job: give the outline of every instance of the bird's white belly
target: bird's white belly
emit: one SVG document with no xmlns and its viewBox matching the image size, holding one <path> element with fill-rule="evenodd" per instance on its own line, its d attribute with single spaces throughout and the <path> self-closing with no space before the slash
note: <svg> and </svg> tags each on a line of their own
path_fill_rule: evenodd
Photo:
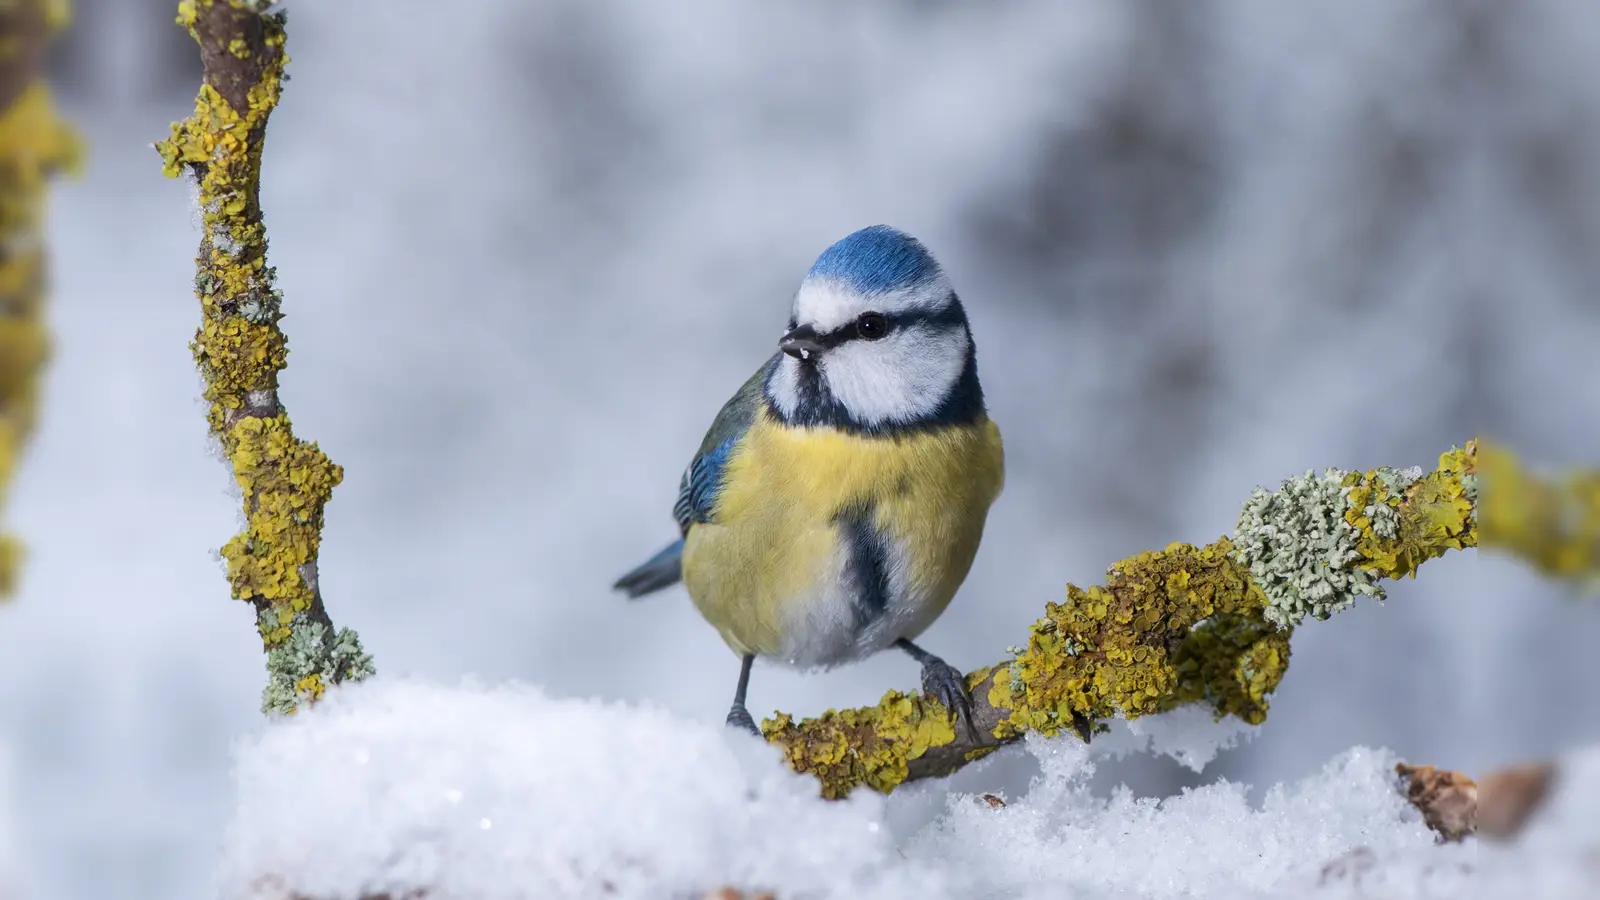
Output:
<svg viewBox="0 0 1600 900">
<path fill-rule="evenodd" d="M 869 612 L 862 610 L 862 586 L 851 567 L 849 547 L 843 534 L 835 541 L 833 554 L 822 564 L 819 576 L 811 587 L 782 604 L 784 620 L 781 661 L 800 669 L 825 669 L 860 660 L 892 645 L 898 639 L 919 636 L 940 613 L 939 606 L 930 602 L 929 592 L 911 582 L 904 542 L 887 539 L 887 591 L 882 609 Z"/>
</svg>

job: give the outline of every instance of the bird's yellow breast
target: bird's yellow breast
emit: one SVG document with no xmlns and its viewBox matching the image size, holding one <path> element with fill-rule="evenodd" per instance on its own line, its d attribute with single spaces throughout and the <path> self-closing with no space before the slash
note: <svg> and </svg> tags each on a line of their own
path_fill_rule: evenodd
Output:
<svg viewBox="0 0 1600 900">
<path fill-rule="evenodd" d="M 729 457 L 711 522 L 693 525 L 686 539 L 683 561 L 684 582 L 698 609 L 736 652 L 775 657 L 806 666 L 828 665 L 869 653 L 901 637 L 914 638 L 941 614 L 967 575 L 981 539 L 987 511 L 1003 486 L 1003 448 L 998 428 L 989 420 L 892 436 L 862 436 L 827 427 L 785 427 L 762 408 Z M 862 510 L 892 550 L 894 595 L 885 613 L 867 626 L 850 609 L 856 589 L 846 575 L 849 537 L 840 514 Z"/>
</svg>

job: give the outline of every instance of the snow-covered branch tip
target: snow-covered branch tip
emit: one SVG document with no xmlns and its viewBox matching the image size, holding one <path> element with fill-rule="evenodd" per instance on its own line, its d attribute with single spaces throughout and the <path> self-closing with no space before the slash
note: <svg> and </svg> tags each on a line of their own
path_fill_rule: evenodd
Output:
<svg viewBox="0 0 1600 900">
<path fill-rule="evenodd" d="M 1069 728 L 1087 739 L 1095 723 L 1119 715 L 1132 719 L 1195 703 L 1254 724 L 1265 720 L 1270 695 L 1288 669 L 1291 630 L 1307 617 L 1325 618 L 1363 597 L 1383 598 L 1382 580 L 1412 575 L 1425 560 L 1477 544 L 1477 441 L 1442 454 L 1434 471 L 1378 469 L 1365 472 L 1326 471 L 1287 480 L 1276 491 L 1256 490 L 1245 504 L 1235 534 L 1201 547 L 1180 543 L 1120 561 L 1108 570 L 1106 584 L 1085 589 L 1069 584 L 1065 603 L 1050 603 L 1012 658 L 968 675 L 979 740 L 952 726 L 947 711 L 935 701 L 892 690 L 874 707 L 836 711 L 803 722 L 781 713 L 761 724 L 766 738 L 781 747 L 794 770 L 816 774 L 827 797 L 842 797 L 862 783 L 886 792 L 907 780 L 947 774 L 1030 731 L 1049 736 Z"/>
<path fill-rule="evenodd" d="M 44 76 L 43 59 L 48 39 L 67 25 L 70 16 L 66 3 L 46 0 L 25 0 L 0 6 L 0 508 L 36 421 L 39 380 L 50 353 L 44 315 L 46 257 L 43 232 L 47 180 L 56 172 L 76 168 L 81 155 L 79 138 L 56 113 Z M 22 551 L 19 541 L 0 533 L 0 601 L 15 591 Z"/>
<path fill-rule="evenodd" d="M 253 603 L 268 659 L 269 683 L 263 694 L 263 711 L 291 713 L 302 703 L 317 700 L 330 685 L 363 678 L 375 671 L 353 630 L 333 628 L 318 588 L 317 567 L 324 508 L 343 473 L 314 443 L 297 439 L 278 393 L 278 373 L 286 365 L 287 341 L 279 325 L 282 295 L 275 285 L 275 270 L 266 263 L 267 240 L 260 202 L 260 168 L 267 121 L 278 100 L 285 77 L 284 14 L 264 14 L 265 4 L 233 0 L 186 0 L 178 4 L 178 21 L 198 43 L 205 73 L 191 118 L 173 125 L 170 138 L 157 144 L 168 177 L 189 173 L 198 183 L 203 225 L 195 284 L 203 319 L 191 348 L 204 379 L 212 434 L 220 441 L 242 494 L 245 528 L 222 548 L 234 597 Z"/>
</svg>

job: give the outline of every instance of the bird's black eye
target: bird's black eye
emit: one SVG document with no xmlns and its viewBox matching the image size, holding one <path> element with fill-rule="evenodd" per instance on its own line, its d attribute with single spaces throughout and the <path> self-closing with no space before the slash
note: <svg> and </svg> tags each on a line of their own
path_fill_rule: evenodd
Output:
<svg viewBox="0 0 1600 900">
<path fill-rule="evenodd" d="M 869 312 L 860 316 L 856 322 L 856 329 L 859 336 L 865 340 L 874 341 L 884 337 L 889 329 L 889 323 L 887 317 L 879 313 Z"/>
</svg>

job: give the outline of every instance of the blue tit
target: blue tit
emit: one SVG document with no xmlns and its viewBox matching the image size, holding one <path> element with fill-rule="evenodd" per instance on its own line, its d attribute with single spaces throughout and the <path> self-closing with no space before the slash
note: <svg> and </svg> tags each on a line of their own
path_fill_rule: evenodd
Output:
<svg viewBox="0 0 1600 900">
<path fill-rule="evenodd" d="M 682 477 L 674 512 L 682 537 L 616 582 L 615 587 L 634 599 L 683 581 L 696 607 L 742 661 L 728 724 L 760 734 L 745 705 L 752 662 L 759 656 L 805 670 L 830 669 L 894 646 L 920 663 L 924 695 L 936 698 L 976 736 L 963 674 L 912 642 L 943 613 L 967 575 L 979 546 L 989 508 L 1003 488 L 1002 435 L 987 415 L 967 316 L 947 276 L 921 242 L 882 224 L 856 231 L 824 250 L 801 281 L 778 349 L 723 406 Z"/>
</svg>

